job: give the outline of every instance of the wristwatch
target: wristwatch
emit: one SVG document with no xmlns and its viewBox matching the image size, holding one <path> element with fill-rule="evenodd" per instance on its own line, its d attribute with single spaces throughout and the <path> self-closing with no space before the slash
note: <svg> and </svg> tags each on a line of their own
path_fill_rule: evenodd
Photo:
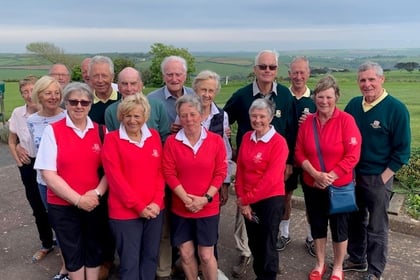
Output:
<svg viewBox="0 0 420 280">
<path fill-rule="evenodd" d="M 203 196 L 207 198 L 208 203 L 211 203 L 213 199 L 213 197 L 206 193 L 206 194 Z"/>
<path fill-rule="evenodd" d="M 93 190 L 96 192 L 98 198 L 99 200 L 102 196 L 98 190 L 96 189 Z"/>
</svg>

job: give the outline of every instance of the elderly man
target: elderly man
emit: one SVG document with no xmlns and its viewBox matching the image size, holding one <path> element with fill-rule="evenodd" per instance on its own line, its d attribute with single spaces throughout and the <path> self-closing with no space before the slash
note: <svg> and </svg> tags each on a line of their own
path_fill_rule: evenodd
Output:
<svg viewBox="0 0 420 280">
<path fill-rule="evenodd" d="M 59 63 L 51 66 L 50 70 L 49 68 L 49 73 L 48 75 L 54 78 L 58 81 L 62 88 L 64 88 L 70 81 L 71 77 L 70 72 L 67 67 L 63 64 Z"/>
<path fill-rule="evenodd" d="M 294 147 L 296 139 L 297 130 L 296 109 L 294 100 L 288 88 L 276 82 L 278 67 L 278 55 L 275 51 L 265 50 L 258 53 L 256 57 L 253 70 L 256 78 L 254 82 L 240 89 L 233 94 L 227 102 L 224 109 L 228 114 L 230 124 L 237 122 L 238 128 L 236 138 L 236 145 L 239 150 L 243 135 L 248 131 L 252 130 L 248 110 L 253 101 L 258 98 L 266 98 L 272 100 L 275 104 L 275 115 L 271 123 L 279 134 L 285 137 L 289 150 L 285 179 L 289 177 L 292 172 Z M 236 214 L 235 235 L 236 247 L 240 251 L 241 257 L 238 265 L 234 266 L 232 273 L 234 277 L 239 277 L 245 272 L 247 267 L 250 262 L 251 252 L 248 246 L 248 239 L 245 227 L 244 219 L 242 215 Z"/>
<path fill-rule="evenodd" d="M 117 116 L 117 109 L 121 100 L 127 96 L 138 93 L 142 94 L 143 84 L 140 72 L 131 67 L 125 67 L 118 75 L 118 86 L 119 92 L 122 96 L 122 99 L 110 105 L 105 112 L 105 123 L 108 130 L 110 131 L 118 129 L 120 126 Z M 160 100 L 148 98 L 151 109 L 150 116 L 147 122 L 147 126 L 158 131 L 162 141 L 165 141 L 167 137 L 170 133 L 169 128 L 169 120 L 164 105 Z"/>
<path fill-rule="evenodd" d="M 149 101 L 155 99 L 159 100 L 164 104 L 170 123 L 170 129 L 172 133 L 179 131 L 180 125 L 174 123 L 176 118 L 175 103 L 177 99 L 185 94 L 194 94 L 192 89 L 184 86 L 187 76 L 187 64 L 184 58 L 177 56 L 169 56 L 164 59 L 161 64 L 161 70 L 165 86 L 158 89 L 148 94 Z M 157 274 L 157 279 L 170 279 L 172 268 L 172 250 L 170 244 L 169 211 L 166 211 L 164 218 L 164 223 L 160 247 Z M 169 206 L 171 192 L 166 187 L 165 203 Z"/>
<path fill-rule="evenodd" d="M 362 143 L 360 160 L 356 168 L 356 194 L 359 211 L 351 214 L 349 224 L 348 257 L 343 264 L 343 271 L 367 271 L 367 275 L 362 279 L 369 280 L 381 279 L 387 260 L 388 238 L 389 223 L 387 211 L 391 197 L 394 174 L 405 164 L 407 164 L 410 156 L 411 134 L 409 112 L 404 104 L 389 94 L 383 87 L 385 79 L 382 67 L 378 64 L 373 62 L 365 62 L 358 69 L 358 83 L 362 96 L 354 97 L 346 106 L 345 111 L 353 115 L 362 135 Z"/>
<path fill-rule="evenodd" d="M 105 111 L 107 107 L 121 98 L 121 95 L 117 91 L 112 88 L 112 82 L 114 78 L 114 66 L 112 61 L 109 57 L 103 56 L 98 56 L 93 57 L 89 63 L 88 71 L 90 84 L 94 91 L 94 102 L 89 113 L 89 117 L 95 122 L 101 124 L 105 124 Z"/>
</svg>

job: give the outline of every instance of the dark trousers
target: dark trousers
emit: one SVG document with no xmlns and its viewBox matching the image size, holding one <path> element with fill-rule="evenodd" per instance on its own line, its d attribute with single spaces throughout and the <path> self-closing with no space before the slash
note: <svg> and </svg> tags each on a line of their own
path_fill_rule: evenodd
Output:
<svg viewBox="0 0 420 280">
<path fill-rule="evenodd" d="M 378 277 L 383 273 L 386 263 L 388 247 L 388 234 L 389 224 L 387 211 L 389 206 L 389 202 L 391 197 L 393 178 L 384 184 L 380 175 L 358 175 L 356 178 L 356 195 L 359 211 L 351 214 L 349 224 L 349 230 L 348 253 L 352 262 L 359 263 L 368 262 L 368 272 Z"/>
<path fill-rule="evenodd" d="M 245 219 L 245 223 L 249 241 L 248 243 L 253 256 L 254 255 L 253 268 L 258 280 L 275 280 L 277 274 L 279 262 L 279 256 L 276 250 L 276 245 L 279 229 L 279 225 L 283 215 L 284 209 L 284 196 L 274 196 L 250 205 L 253 211 L 259 219 L 259 224 Z"/>
<path fill-rule="evenodd" d="M 120 258 L 120 268 L 119 270 L 121 279 L 134 280 L 142 280 L 155 279 L 159 249 L 160 239 L 157 237 L 161 236 L 163 221 L 164 210 L 154 219 L 149 220 L 142 218 L 127 220 L 120 220 L 110 219 L 110 223 L 111 229 L 115 237 L 117 250 Z"/>
<path fill-rule="evenodd" d="M 44 205 L 41 199 L 36 178 L 36 172 L 33 168 L 35 159 L 33 157 L 30 164 L 19 167 L 19 170 L 22 182 L 25 188 L 26 197 L 31 207 L 35 218 L 35 222 L 42 245 L 43 248 L 51 248 L 53 245 L 53 233 L 48 219 L 48 215 Z"/>
<path fill-rule="evenodd" d="M 113 263 L 115 258 L 115 251 L 116 247 L 115 240 L 111 231 L 109 223 L 108 208 L 108 197 L 109 192 L 107 191 L 102 197 L 100 201 L 100 205 L 98 206 L 100 213 L 100 218 L 102 219 L 100 225 L 102 226 L 101 233 L 102 231 L 101 239 L 103 246 L 103 252 L 104 262 L 108 262 Z"/>
</svg>

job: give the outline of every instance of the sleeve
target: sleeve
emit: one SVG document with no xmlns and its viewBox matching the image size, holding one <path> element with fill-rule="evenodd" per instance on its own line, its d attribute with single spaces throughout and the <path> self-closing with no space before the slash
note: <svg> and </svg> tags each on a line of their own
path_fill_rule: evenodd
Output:
<svg viewBox="0 0 420 280">
<path fill-rule="evenodd" d="M 163 153 L 162 167 L 163 173 L 165 180 L 169 187 L 169 188 L 173 190 L 176 187 L 182 183 L 178 180 L 177 163 L 175 153 L 176 145 L 176 141 L 174 137 L 176 135 L 172 135 L 170 136 L 169 136 L 165 143 Z"/>
<path fill-rule="evenodd" d="M 233 162 L 232 161 L 232 148 L 229 140 L 225 133 L 223 135 L 223 139 L 226 151 L 227 167 L 227 175 L 224 181 L 224 183 L 229 183 L 231 182 L 232 172 L 233 167 L 232 166 Z M 225 128 L 229 127 L 229 121 L 228 116 L 226 112 L 224 112 L 224 118 L 223 127 Z"/>
<path fill-rule="evenodd" d="M 307 158 L 306 154 L 305 153 L 305 144 L 309 141 L 307 135 L 309 135 L 313 133 L 312 128 L 313 116 L 310 115 L 300 126 L 298 130 L 297 138 L 294 153 L 296 166 L 300 167 L 302 164 Z M 312 131 L 310 132 L 312 133 L 308 133 L 308 130 Z"/>
<path fill-rule="evenodd" d="M 128 208 L 133 209 L 138 213 L 140 213 L 146 207 L 146 203 L 138 199 L 138 195 L 134 192 L 121 168 L 123 166 L 122 162 L 121 151 L 120 152 L 121 143 L 119 143 L 119 132 L 115 131 L 114 133 L 109 133 L 105 139 L 102 150 L 102 162 L 103 166 L 110 188 L 118 188 L 118 190 L 112 191 L 113 195 Z"/>
<path fill-rule="evenodd" d="M 224 147 L 223 139 L 217 135 L 215 135 L 214 140 L 215 138 L 214 143 L 216 146 L 215 165 L 215 169 L 213 175 L 213 179 L 211 185 L 216 186 L 214 187 L 220 188 L 226 177 L 227 173 L 227 169 L 228 165 L 227 166 L 226 150 L 222 148 Z"/>
<path fill-rule="evenodd" d="M 390 154 L 390 160 L 388 166 L 392 171 L 397 172 L 403 165 L 408 163 L 410 157 L 411 151 L 411 137 L 410 118 L 409 113 L 407 109 L 404 104 L 400 103 L 396 109 L 397 113 L 393 119 L 394 123 L 393 125 L 394 129 L 391 141 L 392 145 L 392 151 Z"/>
<path fill-rule="evenodd" d="M 159 131 L 160 137 L 162 142 L 166 142 L 165 141 L 170 134 L 170 123 L 168 115 L 165 110 L 164 106 L 162 102 L 158 102 L 159 122 Z"/>
<path fill-rule="evenodd" d="M 113 116 L 112 114 L 113 110 L 111 110 L 111 106 L 109 106 L 105 111 L 105 125 L 108 130 L 111 131 L 117 130 L 119 127 L 120 126 L 116 126 L 115 123 L 116 116 Z"/>
<path fill-rule="evenodd" d="M 55 137 L 53 129 L 51 125 L 47 125 L 44 129 L 34 165 L 34 169 L 40 170 L 44 170 L 57 171 L 57 167 L 56 163 L 57 157 L 57 146 Z"/>
</svg>

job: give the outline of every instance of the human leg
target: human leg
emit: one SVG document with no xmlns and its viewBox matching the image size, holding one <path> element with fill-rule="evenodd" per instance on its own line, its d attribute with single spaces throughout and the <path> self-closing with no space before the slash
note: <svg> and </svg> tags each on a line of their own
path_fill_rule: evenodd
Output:
<svg viewBox="0 0 420 280">
<path fill-rule="evenodd" d="M 195 256 L 194 245 L 193 241 L 188 241 L 183 243 L 177 248 L 179 248 L 182 266 L 183 269 L 187 280 L 197 279 L 198 275 L 198 266 L 197 261 Z"/>
<path fill-rule="evenodd" d="M 240 256 L 238 264 L 232 267 L 232 274 L 234 277 L 238 277 L 246 273 L 248 267 L 251 262 L 251 251 L 248 244 L 248 237 L 244 219 L 243 215 L 240 212 L 238 206 L 235 217 L 235 226 L 234 233 L 235 247 L 239 252 Z"/>
<path fill-rule="evenodd" d="M 200 259 L 200 263 L 202 270 L 204 278 L 204 279 L 215 280 L 217 279 L 217 270 L 218 268 L 217 261 L 214 255 L 214 247 L 212 246 L 200 246 L 199 244 L 198 249 L 198 254 Z"/>
<path fill-rule="evenodd" d="M 159 249 L 158 260 L 156 274 L 157 278 L 165 278 L 170 277 L 172 269 L 172 249 L 170 239 L 170 211 L 171 195 L 170 191 L 167 187 L 165 190 L 165 204 L 167 209 L 164 213 L 163 218 L 163 223 Z"/>
<path fill-rule="evenodd" d="M 141 248 L 140 255 L 140 271 L 141 279 L 154 279 L 156 273 L 157 267 L 157 261 L 159 252 L 159 248 L 160 240 L 155 236 L 161 236 L 163 219 L 166 210 L 163 210 L 156 218 L 145 221 L 143 231 L 143 235 Z"/>
</svg>

